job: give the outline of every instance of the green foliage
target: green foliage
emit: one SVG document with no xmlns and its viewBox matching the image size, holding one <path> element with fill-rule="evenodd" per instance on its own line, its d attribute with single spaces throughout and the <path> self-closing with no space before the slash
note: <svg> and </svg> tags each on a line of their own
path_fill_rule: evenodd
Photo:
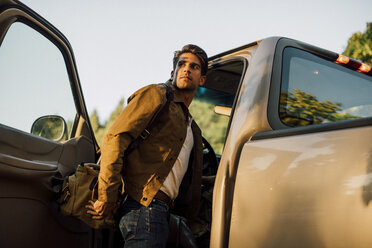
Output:
<svg viewBox="0 0 372 248">
<path fill-rule="evenodd" d="M 360 32 L 354 33 L 348 41 L 348 44 L 343 54 L 349 57 L 354 58 L 363 62 L 367 64 L 372 65 L 372 22 L 368 23 L 367 22 L 367 27 L 365 32 L 363 33 Z"/>
<path fill-rule="evenodd" d="M 96 110 L 94 110 L 92 114 L 90 116 L 90 120 L 98 145 L 101 146 L 103 141 L 104 136 L 107 132 L 108 130 L 120 114 L 124 108 L 124 99 L 121 99 L 118 104 L 114 111 L 111 114 L 108 121 L 107 121 L 103 124 L 100 123 L 99 117 Z"/>
<path fill-rule="evenodd" d="M 228 116 L 219 115 L 214 112 L 215 105 L 206 101 L 203 101 L 199 99 L 194 99 L 192 103 L 189 108 L 190 112 L 202 131 L 203 136 L 207 139 L 217 154 L 221 154 L 223 149 L 229 118 Z"/>
<path fill-rule="evenodd" d="M 67 127 L 68 137 L 70 137 L 72 129 L 73 121 L 72 120 L 68 120 L 67 123 Z M 66 138 L 67 140 L 67 137 Z"/>
<path fill-rule="evenodd" d="M 347 113 L 337 113 L 342 110 L 341 108 L 342 104 L 340 103 L 329 101 L 328 100 L 320 101 L 313 95 L 309 93 L 304 92 L 298 89 L 294 89 L 294 93 L 288 92 L 282 92 L 280 98 L 280 114 L 281 120 L 285 123 L 290 126 L 302 126 L 315 124 L 319 124 L 327 122 L 333 122 L 358 118 L 361 118 L 357 116 L 353 116 Z"/>
</svg>

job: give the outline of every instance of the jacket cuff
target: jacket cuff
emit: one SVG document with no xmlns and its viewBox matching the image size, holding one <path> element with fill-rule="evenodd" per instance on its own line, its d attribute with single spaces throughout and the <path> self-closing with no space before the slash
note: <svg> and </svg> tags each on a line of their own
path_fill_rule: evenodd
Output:
<svg viewBox="0 0 372 248">
<path fill-rule="evenodd" d="M 98 193 L 98 200 L 102 202 L 115 203 L 117 202 L 118 198 L 118 190 L 109 191 L 107 190 L 99 190 Z"/>
</svg>

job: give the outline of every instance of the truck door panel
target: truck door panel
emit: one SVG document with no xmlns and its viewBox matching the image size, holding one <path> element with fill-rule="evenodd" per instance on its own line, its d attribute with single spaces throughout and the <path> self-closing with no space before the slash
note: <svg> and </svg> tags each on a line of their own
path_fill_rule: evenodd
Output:
<svg viewBox="0 0 372 248">
<path fill-rule="evenodd" d="M 230 247 L 237 247 L 242 243 L 250 247 L 369 247 L 372 243 L 372 237 L 367 234 L 372 220 L 372 212 L 369 205 L 371 198 L 371 190 L 372 146 L 370 141 L 372 137 L 372 127 L 363 127 L 329 132 L 325 132 L 251 141 L 245 144 L 241 155 L 237 175 L 235 188 L 231 223 L 230 242 Z M 342 242 L 338 237 L 343 236 Z"/>
<path fill-rule="evenodd" d="M 79 162 L 95 162 L 96 156 L 95 142 L 89 124 L 75 69 L 72 52 L 66 39 L 56 29 L 35 13 L 19 2 L 1 0 L 0 6 L 0 80 L 2 88 L 0 92 L 0 214 L 1 219 L 0 230 L 0 247 L 86 247 L 93 245 L 92 230 L 82 222 L 60 215 L 52 182 L 53 177 L 62 178 L 74 171 Z"/>
</svg>

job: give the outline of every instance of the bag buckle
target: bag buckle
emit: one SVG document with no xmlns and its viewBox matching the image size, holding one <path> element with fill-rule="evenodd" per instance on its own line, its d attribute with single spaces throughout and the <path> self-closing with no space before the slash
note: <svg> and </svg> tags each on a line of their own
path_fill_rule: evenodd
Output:
<svg viewBox="0 0 372 248">
<path fill-rule="evenodd" d="M 140 136 L 144 141 L 150 134 L 150 133 L 147 129 L 143 129 L 145 130 L 140 134 Z"/>
<path fill-rule="evenodd" d="M 71 195 L 70 191 L 66 191 L 66 193 L 63 199 L 62 203 L 63 203 L 67 202 Z"/>
</svg>

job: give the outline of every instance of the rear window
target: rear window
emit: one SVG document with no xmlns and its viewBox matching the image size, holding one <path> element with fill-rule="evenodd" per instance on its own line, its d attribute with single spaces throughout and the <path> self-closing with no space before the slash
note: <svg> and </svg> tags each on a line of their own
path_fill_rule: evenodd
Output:
<svg viewBox="0 0 372 248">
<path fill-rule="evenodd" d="M 302 126 L 362 118 L 368 117 L 372 117 L 372 79 L 369 75 L 350 69 L 307 52 L 299 49 L 289 47 L 284 49 L 283 60 L 282 80 L 280 100 L 280 118 L 283 123 L 288 126 Z"/>
</svg>

